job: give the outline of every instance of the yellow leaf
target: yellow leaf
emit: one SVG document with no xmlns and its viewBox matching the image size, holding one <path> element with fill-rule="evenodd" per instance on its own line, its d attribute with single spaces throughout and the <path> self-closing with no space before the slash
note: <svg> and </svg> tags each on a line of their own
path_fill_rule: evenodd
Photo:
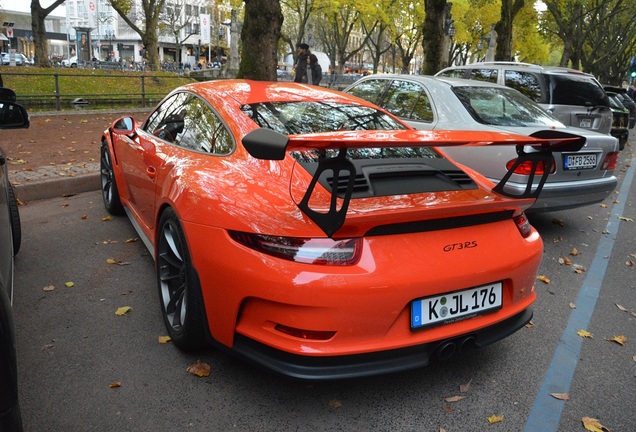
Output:
<svg viewBox="0 0 636 432">
<path fill-rule="evenodd" d="M 117 316 L 121 316 L 126 314 L 127 313 L 131 310 L 132 310 L 132 307 L 128 306 L 124 306 L 117 309 L 115 313 Z"/>
<path fill-rule="evenodd" d="M 566 257 L 562 257 L 564 258 L 559 258 L 559 263 L 563 265 L 572 265 L 572 261 L 568 258 Z"/>
<path fill-rule="evenodd" d="M 187 371 L 191 374 L 200 377 L 206 377 L 210 375 L 211 369 L 209 365 L 200 361 L 201 360 L 197 360 L 197 362 L 193 365 L 187 368 Z"/>
<path fill-rule="evenodd" d="M 116 264 L 117 262 L 118 261 L 113 258 L 109 258 L 105 261 L 109 264 Z"/>
<path fill-rule="evenodd" d="M 562 400 L 570 400 L 570 398 L 568 393 L 551 393 L 551 396 L 557 399 Z"/>
<path fill-rule="evenodd" d="M 138 238 L 130 238 L 126 240 L 125 243 L 131 243 L 136 242 L 140 239 Z"/>
<path fill-rule="evenodd" d="M 607 204 L 600 204 L 600 207 L 603 208 L 607 208 L 608 207 Z"/>
<path fill-rule="evenodd" d="M 573 248 L 570 253 L 570 255 L 574 256 L 578 256 L 579 254 L 578 250 L 575 248 Z"/>
<path fill-rule="evenodd" d="M 598 420 L 598 419 L 587 417 L 583 417 L 582 422 L 586 430 L 593 432 L 609 432 L 609 429 L 608 429 L 601 424 Z"/>
<path fill-rule="evenodd" d="M 551 280 L 547 277 L 544 275 L 539 275 L 538 274 L 537 279 L 545 283 L 546 284 L 550 284 L 551 282 Z"/>
<path fill-rule="evenodd" d="M 75 285 L 74 282 L 68 281 L 70 282 L 65 282 L 65 286 L 68 287 L 73 287 Z"/>
<path fill-rule="evenodd" d="M 576 333 L 580 336 L 586 338 L 591 338 L 593 337 L 591 333 L 586 331 L 587 330 L 580 330 Z"/>
<path fill-rule="evenodd" d="M 633 219 L 631 218 L 621 216 L 620 218 L 619 216 L 619 220 L 633 222 Z"/>
<path fill-rule="evenodd" d="M 466 396 L 461 396 L 457 395 L 459 396 L 454 396 L 445 398 L 444 400 L 449 403 L 456 402 L 463 400 L 465 397 Z"/>
<path fill-rule="evenodd" d="M 104 216 L 106 217 L 102 217 L 101 220 L 104 221 L 108 221 L 112 220 L 112 216 Z"/>
<path fill-rule="evenodd" d="M 499 416 L 493 415 L 489 417 L 488 418 L 489 423 L 493 424 L 496 423 L 501 422 L 504 420 L 504 416 Z"/>
<path fill-rule="evenodd" d="M 525 328 L 534 328 L 535 325 L 534 324 L 532 321 L 529 321 L 525 326 Z"/>
<path fill-rule="evenodd" d="M 615 336 L 612 338 L 608 339 L 608 341 L 616 342 L 622 346 L 624 346 L 627 341 L 627 337 L 622 335 L 618 335 L 620 336 Z"/>
<path fill-rule="evenodd" d="M 116 388 L 121 387 L 121 382 L 119 381 L 115 381 L 117 382 L 114 382 L 110 384 L 109 383 L 109 388 Z"/>
<path fill-rule="evenodd" d="M 158 338 L 158 342 L 161 344 L 165 344 L 171 341 L 171 338 L 168 336 L 159 336 Z"/>
</svg>

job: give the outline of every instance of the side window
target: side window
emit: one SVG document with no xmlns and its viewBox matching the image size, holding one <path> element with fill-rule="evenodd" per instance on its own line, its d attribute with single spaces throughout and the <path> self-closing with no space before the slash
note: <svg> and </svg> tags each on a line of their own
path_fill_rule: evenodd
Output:
<svg viewBox="0 0 636 432">
<path fill-rule="evenodd" d="M 515 89 L 536 102 L 541 102 L 542 98 L 542 92 L 539 78 L 534 74 L 522 71 L 506 70 L 504 74 L 505 85 Z"/>
<path fill-rule="evenodd" d="M 368 101 L 375 104 L 378 104 L 380 96 L 382 95 L 388 83 L 388 80 L 366 80 L 356 84 L 352 88 L 348 90 L 348 93 L 360 98 Z"/>
<path fill-rule="evenodd" d="M 182 147 L 194 150 L 215 154 L 229 154 L 233 148 L 233 141 L 225 126 L 218 116 L 214 113 L 208 104 L 198 97 L 190 95 L 187 105 L 187 110 L 184 120 L 184 125 L 183 132 L 178 138 L 176 142 Z"/>
<path fill-rule="evenodd" d="M 497 69 L 471 69 L 470 72 L 469 79 L 488 82 L 497 83 L 498 71 Z"/>
<path fill-rule="evenodd" d="M 466 78 L 466 69 L 451 69 L 443 72 L 438 75 L 439 76 L 454 78 Z"/>
<path fill-rule="evenodd" d="M 396 80 L 391 82 L 389 89 L 383 103 L 384 108 L 393 114 L 401 118 L 410 119 L 413 112 L 423 90 L 421 86 L 415 83 Z"/>
<path fill-rule="evenodd" d="M 144 128 L 145 131 L 156 136 L 165 141 L 173 143 L 177 140 L 178 135 L 183 132 L 185 112 L 185 104 L 188 94 L 186 93 L 177 93 L 166 100 L 151 114 Z"/>
</svg>

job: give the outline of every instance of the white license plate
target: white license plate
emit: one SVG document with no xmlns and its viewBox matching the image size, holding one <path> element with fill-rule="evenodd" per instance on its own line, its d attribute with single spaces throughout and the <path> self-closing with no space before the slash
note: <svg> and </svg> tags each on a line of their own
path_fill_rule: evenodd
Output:
<svg viewBox="0 0 636 432">
<path fill-rule="evenodd" d="M 571 170 L 592 169 L 596 167 L 597 163 L 597 154 L 576 154 L 574 155 L 565 155 L 564 160 L 564 170 Z"/>
<path fill-rule="evenodd" d="M 591 128 L 592 126 L 592 118 L 581 118 L 580 121 L 580 125 L 578 125 L 582 128 Z"/>
<path fill-rule="evenodd" d="M 485 313 L 497 310 L 502 307 L 502 282 L 492 284 L 479 287 L 416 300 L 411 303 L 411 329 L 417 329 L 432 326 L 449 324 Z"/>
</svg>

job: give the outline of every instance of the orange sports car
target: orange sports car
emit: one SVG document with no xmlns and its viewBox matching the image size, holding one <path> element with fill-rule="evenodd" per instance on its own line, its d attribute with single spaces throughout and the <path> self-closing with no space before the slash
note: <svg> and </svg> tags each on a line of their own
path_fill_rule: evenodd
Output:
<svg viewBox="0 0 636 432">
<path fill-rule="evenodd" d="M 462 145 L 516 145 L 518 162 L 533 171 L 550 172 L 551 152 L 579 149 L 585 139 L 563 133 L 544 131 L 532 137 L 490 132 L 444 131 L 416 131 L 382 109 L 350 95 L 306 84 L 227 80 L 188 84 L 171 92 L 141 124 L 130 117 L 120 118 L 104 132 L 101 144 L 101 181 L 104 204 L 111 214 L 126 213 L 155 260 L 158 287 L 164 320 L 174 344 L 185 350 L 211 343 L 276 372 L 303 379 L 333 379 L 393 372 L 426 365 L 433 359 L 446 359 L 454 353 L 485 346 L 514 333 L 531 319 L 535 294 L 533 286 L 543 249 L 541 239 L 522 212 L 534 202 L 546 178 L 531 175 L 525 192 L 518 196 L 509 196 L 504 188 L 506 177 L 497 185 L 444 156 L 442 147 Z"/>
</svg>

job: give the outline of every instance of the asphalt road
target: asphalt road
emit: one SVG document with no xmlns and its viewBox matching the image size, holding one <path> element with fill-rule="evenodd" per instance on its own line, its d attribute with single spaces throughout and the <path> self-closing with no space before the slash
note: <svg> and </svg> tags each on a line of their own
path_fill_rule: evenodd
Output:
<svg viewBox="0 0 636 432">
<path fill-rule="evenodd" d="M 21 402 L 26 431 L 336 431 L 585 431 L 581 419 L 591 416 L 613 432 L 636 429 L 636 263 L 636 224 L 636 183 L 630 147 L 621 156 L 618 192 L 603 204 L 530 217 L 545 239 L 545 254 L 539 273 L 550 279 L 550 284 L 538 280 L 533 325 L 488 348 L 423 369 L 394 375 L 327 383 L 309 383 L 288 380 L 254 368 L 214 349 L 186 355 L 170 344 L 159 344 L 158 337 L 166 334 L 160 313 L 153 262 L 141 242 L 125 242 L 137 235 L 125 217 L 107 220 L 98 191 L 34 202 L 20 208 L 23 228 L 23 245 L 16 262 L 15 309 L 17 328 Z M 210 377 L 198 378 L 185 370 L 199 360 L 212 366 Z M 624 346 L 607 339 L 616 336 L 627 336 Z M 119 317 L 115 312 L 125 305 L 133 309 Z M 586 329 L 593 337 L 583 338 L 575 332 Z M 490 416 L 502 416 L 501 422 L 489 424 Z M 556 399 L 552 393 L 565 394 L 569 400 Z M 573 265 L 561 264 L 567 257 Z"/>
</svg>

